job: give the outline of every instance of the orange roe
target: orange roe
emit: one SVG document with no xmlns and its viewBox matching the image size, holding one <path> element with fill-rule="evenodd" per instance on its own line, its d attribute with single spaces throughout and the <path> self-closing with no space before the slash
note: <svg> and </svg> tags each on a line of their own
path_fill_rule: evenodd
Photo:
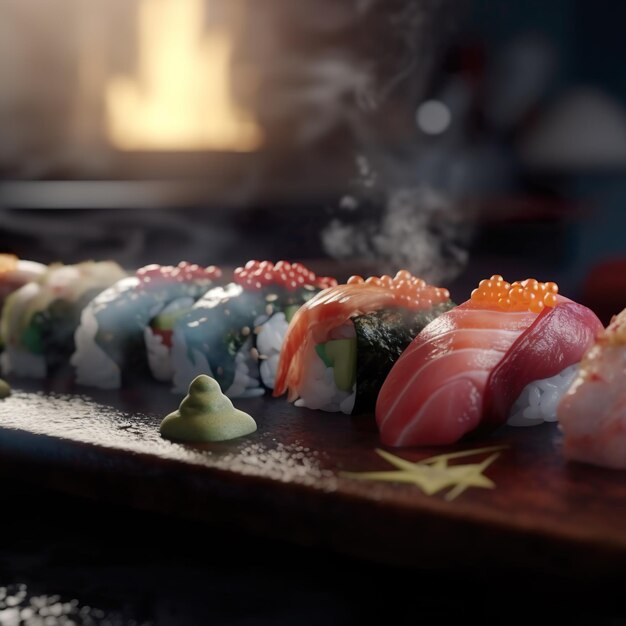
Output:
<svg viewBox="0 0 626 626">
<path fill-rule="evenodd" d="M 18 260 L 17 256 L 10 254 L 2 253 L 0 256 L 0 274 L 2 274 L 13 271 L 17 268 Z"/>
<path fill-rule="evenodd" d="M 472 291 L 470 300 L 507 311 L 524 311 L 528 310 L 535 313 L 541 312 L 544 307 L 554 307 L 557 303 L 558 285 L 553 282 L 542 283 L 533 278 L 515 282 L 511 284 L 507 282 L 499 275 L 495 275 L 488 279 L 480 281 L 478 288 Z"/>
<path fill-rule="evenodd" d="M 419 309 L 438 304 L 448 300 L 450 296 L 447 289 L 433 286 L 428 284 L 421 278 L 412 275 L 408 270 L 402 269 L 397 272 L 394 277 L 388 275 L 376 276 L 371 276 L 366 279 L 358 275 L 352 276 L 348 279 L 347 284 L 352 285 L 370 285 L 382 287 L 390 290 L 402 306 Z"/>
</svg>

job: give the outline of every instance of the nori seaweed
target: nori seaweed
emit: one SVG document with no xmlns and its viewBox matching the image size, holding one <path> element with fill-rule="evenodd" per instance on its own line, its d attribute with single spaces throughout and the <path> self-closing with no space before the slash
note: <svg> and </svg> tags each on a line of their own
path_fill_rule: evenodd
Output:
<svg viewBox="0 0 626 626">
<path fill-rule="evenodd" d="M 374 409 L 379 390 L 392 367 L 406 348 L 425 326 L 442 314 L 455 306 L 453 302 L 447 301 L 430 309 L 417 311 L 399 308 L 386 309 L 358 316 L 352 318 L 356 332 L 357 342 L 357 355 L 356 396 L 353 414 L 372 413 Z"/>
</svg>

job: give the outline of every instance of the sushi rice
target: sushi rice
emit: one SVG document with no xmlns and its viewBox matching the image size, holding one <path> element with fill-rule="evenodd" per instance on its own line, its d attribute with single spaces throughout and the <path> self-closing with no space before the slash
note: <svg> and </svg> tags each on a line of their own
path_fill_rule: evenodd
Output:
<svg viewBox="0 0 626 626">
<path fill-rule="evenodd" d="M 557 408 L 561 399 L 573 383 L 579 368 L 579 364 L 573 364 L 552 377 L 531 382 L 523 390 L 513 405 L 507 424 L 511 426 L 531 426 L 540 424 L 544 422 L 557 422 Z"/>
<path fill-rule="evenodd" d="M 91 307 L 86 307 L 81 314 L 81 322 L 74 335 L 75 351 L 71 358 L 71 363 L 75 367 L 76 377 L 76 382 L 81 385 L 99 387 L 103 389 L 115 389 L 121 386 L 121 369 L 98 344 L 96 338 L 98 331 L 98 323 L 94 311 Z"/>
<path fill-rule="evenodd" d="M 270 389 L 274 388 L 275 381 L 281 347 L 289 325 L 283 312 L 278 312 L 270 317 L 264 316 L 255 320 L 255 326 L 258 330 L 256 337 L 256 345 L 259 355 L 259 374 L 264 386 Z"/>
<path fill-rule="evenodd" d="M 344 391 L 337 388 L 332 367 L 327 367 L 320 357 L 309 360 L 300 391 L 300 396 L 295 402 L 295 406 L 322 410 L 330 412 L 341 412 L 347 414 L 351 414 L 354 407 L 356 396 L 356 382 L 350 392 Z"/>
</svg>

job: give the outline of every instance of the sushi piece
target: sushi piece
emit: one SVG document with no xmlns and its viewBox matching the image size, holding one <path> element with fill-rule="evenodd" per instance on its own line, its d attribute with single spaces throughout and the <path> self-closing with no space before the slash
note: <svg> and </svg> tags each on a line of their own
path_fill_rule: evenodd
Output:
<svg viewBox="0 0 626 626">
<path fill-rule="evenodd" d="M 451 444 L 477 429 L 492 430 L 506 421 L 515 401 L 530 382 L 550 378 L 579 361 L 603 326 L 594 313 L 587 308 L 560 295 L 556 283 L 541 283 L 533 279 L 509 284 L 497 275 L 480 283 L 468 301 L 442 315 L 423 330 L 399 358 L 382 386 L 376 405 L 376 418 L 382 442 L 391 446 L 407 446 Z"/>
<path fill-rule="evenodd" d="M 145 341 L 145 330 L 152 322 L 154 333 L 159 336 L 162 342 L 166 342 L 171 331 L 154 321 L 164 319 L 161 313 L 175 302 L 193 302 L 210 288 L 221 275 L 221 270 L 213 265 L 205 268 L 184 261 L 175 266 L 148 265 L 138 270 L 134 276 L 129 276 L 119 281 L 101 293 L 84 308 L 75 336 L 76 349 L 70 360 L 76 371 L 76 380 L 78 384 L 108 389 L 115 389 L 124 386 L 127 381 L 149 379 L 150 372 Z"/>
<path fill-rule="evenodd" d="M 96 295 L 127 274 L 118 264 L 111 261 L 98 262 L 88 261 L 74 265 L 53 264 L 36 280 L 28 283 L 10 295 L 4 304 L 0 332 L 6 349 L 0 358 L 4 373 L 28 377 L 42 378 L 67 364 L 74 349 L 74 333 L 78 325 L 82 309 Z"/>
<path fill-rule="evenodd" d="M 47 266 L 37 262 L 19 259 L 17 256 L 10 254 L 0 254 L 0 309 L 8 296 L 15 291 L 27 283 L 38 279 L 46 272 Z"/>
<path fill-rule="evenodd" d="M 305 304 L 296 314 L 290 324 L 280 356 L 274 391 L 276 397 L 288 390 L 288 399 L 300 406 L 349 414 L 372 412 L 378 392 L 387 374 L 404 349 L 427 324 L 454 306 L 447 290 L 426 284 L 424 280 L 413 276 L 407 270 L 401 270 L 394 276 L 371 277 L 366 280 L 355 275 L 344 284 L 324 290 Z"/>
<path fill-rule="evenodd" d="M 289 320 L 300 307 L 322 289 L 337 282 L 330 277 L 318 277 L 302 264 L 278 261 L 275 265 L 268 261 L 249 261 L 245 267 L 235 269 L 233 282 L 225 286 L 212 289 L 196 302 L 191 310 L 178 319 L 174 327 L 172 352 L 174 391 L 185 392 L 190 382 L 199 374 L 208 374 L 217 380 L 226 395 L 233 398 L 259 396 L 273 387 L 278 358 Z"/>
<path fill-rule="evenodd" d="M 626 469 L 626 309 L 612 319 L 606 330 L 601 333 L 595 343 L 584 355 L 573 383 L 558 405 L 557 416 L 563 435 L 563 453 L 567 459 L 618 469 Z"/>
</svg>

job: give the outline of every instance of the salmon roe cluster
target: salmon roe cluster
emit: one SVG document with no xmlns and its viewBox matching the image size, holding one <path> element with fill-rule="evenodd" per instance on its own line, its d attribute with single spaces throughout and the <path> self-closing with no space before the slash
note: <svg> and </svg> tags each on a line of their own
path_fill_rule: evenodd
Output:
<svg viewBox="0 0 626 626">
<path fill-rule="evenodd" d="M 336 279 L 329 277 L 319 277 L 312 271 L 304 265 L 298 262 L 290 263 L 281 259 L 275 264 L 269 261 L 249 260 L 244 267 L 239 267 L 234 270 L 234 281 L 248 291 L 258 291 L 265 287 L 276 286 L 281 287 L 289 291 L 294 291 L 306 285 L 322 289 L 338 285 Z"/>
<path fill-rule="evenodd" d="M 538 314 L 544 307 L 554 307 L 557 303 L 558 284 L 551 282 L 542 283 L 532 278 L 521 281 L 517 281 L 511 284 L 507 282 L 499 275 L 495 275 L 490 278 L 480 281 L 478 288 L 471 293 L 471 301 L 492 305 L 507 311 L 523 311 L 528 310 Z"/>
<path fill-rule="evenodd" d="M 16 256 L 11 254 L 0 254 L 0 274 L 1 274 L 13 271 L 17 268 L 18 260 Z"/>
<path fill-rule="evenodd" d="M 163 266 L 156 264 L 151 264 L 143 267 L 137 270 L 136 275 L 144 285 L 152 283 L 163 282 L 185 282 L 205 280 L 212 281 L 220 278 L 222 273 L 221 269 L 213 265 L 205 267 L 183 261 L 176 266 Z"/>
<path fill-rule="evenodd" d="M 412 308 L 423 308 L 444 302 L 449 299 L 449 293 L 447 289 L 430 285 L 421 278 L 412 275 L 408 270 L 402 269 L 397 272 L 394 277 L 388 275 L 376 276 L 371 276 L 366 279 L 358 275 L 352 276 L 348 279 L 347 284 L 352 285 L 364 284 L 383 287 L 391 291 L 400 304 Z"/>
</svg>

